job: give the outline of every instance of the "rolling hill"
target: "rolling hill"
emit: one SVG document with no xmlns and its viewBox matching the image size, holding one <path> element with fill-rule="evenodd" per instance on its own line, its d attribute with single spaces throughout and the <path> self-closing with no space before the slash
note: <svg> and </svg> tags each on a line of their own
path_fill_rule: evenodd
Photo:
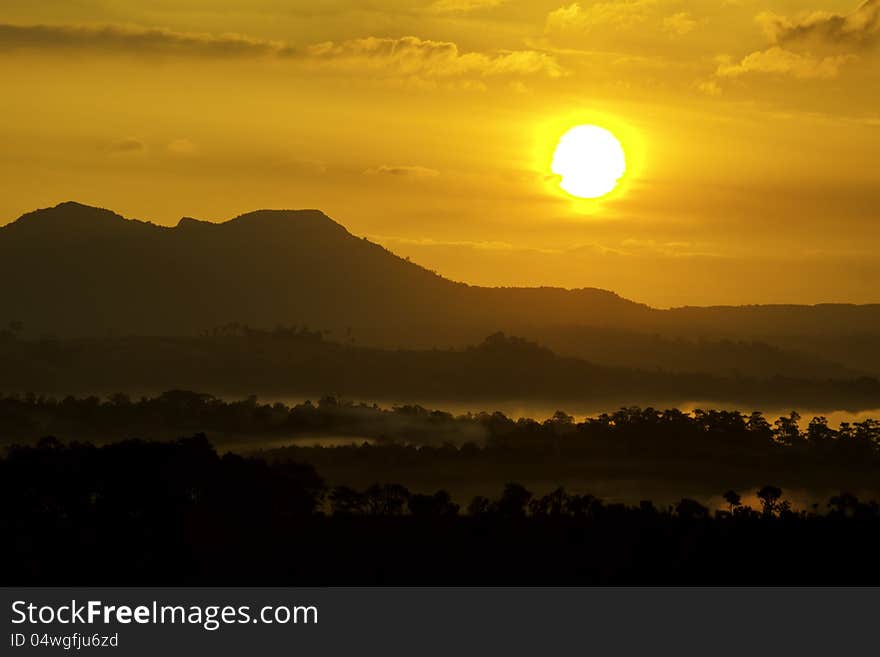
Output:
<svg viewBox="0 0 880 657">
<path fill-rule="evenodd" d="M 330 331 L 335 339 L 385 347 L 427 348 L 471 345 L 498 330 L 535 339 L 563 354 L 589 358 L 600 363 L 693 372 L 695 365 L 687 355 L 699 350 L 703 370 L 766 375 L 771 373 L 822 378 L 880 371 L 880 305 L 769 306 L 655 309 L 601 289 L 487 288 L 451 281 L 352 234 L 318 210 L 259 210 L 218 224 L 185 217 L 173 228 L 127 219 L 108 210 L 67 202 L 32 212 L 0 228 L 0 323 L 21 322 L 29 336 L 94 337 L 113 335 L 189 336 L 235 322 L 261 327 L 305 325 Z"/>
</svg>

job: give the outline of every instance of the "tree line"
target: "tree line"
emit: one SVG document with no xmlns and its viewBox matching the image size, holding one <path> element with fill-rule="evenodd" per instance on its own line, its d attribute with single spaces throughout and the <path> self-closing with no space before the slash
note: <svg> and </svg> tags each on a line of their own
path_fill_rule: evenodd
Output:
<svg viewBox="0 0 880 657">
<path fill-rule="evenodd" d="M 521 484 L 509 483 L 496 498 L 476 496 L 462 509 L 447 491 L 414 492 L 397 483 L 378 483 L 362 488 L 327 486 L 312 466 L 290 462 L 276 463 L 229 454 L 219 455 L 203 435 L 171 442 L 124 441 L 103 446 L 44 439 L 35 446 L 13 446 L 0 462 L 0 529 L 8 539 L 0 545 L 0 569 L 6 583 L 191 584 L 405 584 L 746 583 L 810 583 L 863 584 L 880 582 L 875 550 L 880 533 L 880 505 L 845 492 L 833 496 L 825 507 L 794 509 L 780 488 L 769 484 L 756 489 L 757 508 L 744 504 L 739 491 L 725 492 L 725 508 L 712 509 L 689 497 L 662 508 L 646 500 L 637 505 L 609 503 L 591 495 L 570 493 L 561 488 L 537 496 Z"/>
<path fill-rule="evenodd" d="M 103 398 L 96 396 L 58 398 L 33 394 L 0 395 L 0 431 L 7 436 L 33 438 L 43 435 L 87 436 L 160 431 L 167 435 L 213 431 L 236 432 L 257 435 L 301 436 L 334 435 L 410 444 L 483 443 L 492 447 L 531 447 L 572 448 L 595 442 L 625 446 L 638 442 L 640 447 L 702 447 L 714 443 L 732 443 L 744 449 L 779 449 L 834 451 L 869 457 L 880 449 L 880 420 L 869 418 L 832 427 L 823 415 L 806 420 L 795 412 L 770 420 L 761 412 L 697 409 L 691 412 L 674 409 L 627 407 L 579 421 L 560 409 L 550 419 L 514 418 L 497 411 L 459 414 L 429 409 L 415 403 L 388 407 L 345 400 L 331 395 L 297 404 L 260 403 L 256 396 L 229 402 L 212 395 L 176 389 L 153 397 L 131 398 L 122 392 Z"/>
</svg>

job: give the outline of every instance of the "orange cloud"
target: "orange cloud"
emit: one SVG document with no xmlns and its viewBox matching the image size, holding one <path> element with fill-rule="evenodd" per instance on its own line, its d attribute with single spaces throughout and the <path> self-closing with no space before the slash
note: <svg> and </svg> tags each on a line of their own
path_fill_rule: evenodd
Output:
<svg viewBox="0 0 880 657">
<path fill-rule="evenodd" d="M 434 169 L 429 168 L 417 165 L 390 165 L 384 164 L 367 170 L 363 172 L 367 175 L 386 175 L 415 178 L 431 178 L 439 176 L 440 172 Z"/>
<path fill-rule="evenodd" d="M 257 39 L 235 34 L 220 35 L 178 32 L 162 29 L 121 26 L 57 26 L 39 25 L 25 26 L 0 24 L 0 51 L 13 49 L 107 51 L 219 57 L 268 57 L 283 58 L 309 65 L 322 65 L 358 69 L 366 67 L 392 71 L 396 74 L 446 77 L 461 76 L 542 75 L 558 78 L 565 73 L 552 55 L 534 50 L 514 50 L 491 52 L 461 52 L 454 42 L 421 39 L 415 36 L 358 38 L 340 42 L 326 42 L 299 47 L 283 42 Z"/>
<path fill-rule="evenodd" d="M 817 57 L 807 54 L 801 54 L 784 49 L 779 46 L 775 46 L 766 50 L 754 52 L 746 56 L 739 63 L 722 62 L 715 73 L 721 77 L 736 77 L 752 73 L 791 75 L 800 79 L 830 79 L 838 76 L 841 66 L 856 58 L 852 55 L 845 55 L 822 57 Z"/>
<path fill-rule="evenodd" d="M 815 12 L 800 19 L 793 19 L 768 12 L 760 14 L 757 19 L 770 39 L 775 43 L 783 44 L 796 42 L 835 47 L 862 47 L 874 44 L 880 34 L 880 0 L 866 0 L 853 12 L 847 15 L 824 12 Z"/>
</svg>

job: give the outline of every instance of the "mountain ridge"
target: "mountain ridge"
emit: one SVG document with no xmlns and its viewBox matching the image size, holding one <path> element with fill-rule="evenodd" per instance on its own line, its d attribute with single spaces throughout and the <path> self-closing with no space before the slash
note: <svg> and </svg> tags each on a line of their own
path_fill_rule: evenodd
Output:
<svg viewBox="0 0 880 657">
<path fill-rule="evenodd" d="M 275 209 L 263 208 L 243 213 L 222 221 L 215 221 L 182 216 L 173 227 L 149 221 L 126 217 L 110 209 L 67 200 L 50 207 L 33 210 L 0 227 L 0 231 L 17 225 L 37 223 L 42 218 L 58 219 L 68 224 L 77 220 L 75 227 L 82 228 L 85 224 L 80 220 L 86 217 L 106 219 L 116 221 L 119 225 L 134 224 L 166 231 L 194 227 L 210 228 L 263 224 L 268 220 L 281 221 L 292 219 L 302 222 L 304 218 L 312 220 L 315 225 L 326 224 L 341 233 L 376 246 L 397 257 L 394 253 L 378 244 L 352 234 L 341 224 L 319 209 L 308 208 L 300 209 Z M 669 311 L 686 312 L 696 310 L 701 311 L 722 312 L 730 310 L 747 311 L 773 309 L 784 310 L 811 309 L 880 308 L 880 303 L 820 302 L 813 304 L 776 303 L 760 304 L 715 304 L 702 306 L 689 304 L 664 309 Z M 474 285 L 435 274 L 439 277 L 449 282 L 474 288 L 504 290 L 559 290 L 569 292 L 589 291 L 605 293 L 645 308 L 656 310 L 660 309 L 625 297 L 611 290 L 590 286 L 570 287 L 540 285 L 534 286 L 488 286 Z M 436 273 L 416 263 L 410 263 L 431 273 Z M 63 212 L 72 209 L 73 213 Z M 90 222 L 93 226 L 98 222 Z"/>
<path fill-rule="evenodd" d="M 379 245 L 355 236 L 319 210 L 260 210 L 242 214 L 224 222 L 211 222 L 183 217 L 174 228 L 143 221 L 131 220 L 109 210 L 70 201 L 26 214 L 0 229 L 0 252 L 5 252 L 7 264 L 16 260 L 15 253 L 36 256 L 46 269 L 65 268 L 70 276 L 85 272 L 83 283 L 93 284 L 120 269 L 127 270 L 134 289 L 146 287 L 136 277 L 135 263 L 147 268 L 158 284 L 183 284 L 194 269 L 202 273 L 215 268 L 220 259 L 241 269 L 241 277 L 225 276 L 220 270 L 216 281 L 236 287 L 236 280 L 255 279 L 281 287 L 283 275 L 309 289 L 299 291 L 314 296 L 316 290 L 341 292 L 352 283 L 368 288 L 382 308 L 383 292 L 400 302 L 409 301 L 421 316 L 427 312 L 425 294 L 439 290 L 474 290 L 496 294 L 515 289 L 523 295 L 588 296 L 614 303 L 647 309 L 610 291 L 587 288 L 571 291 L 560 288 L 482 288 L 453 281 L 396 255 Z M 355 318 L 352 313 L 279 313 L 275 318 L 264 312 L 257 318 L 233 314 L 226 317 L 206 318 L 206 322 L 173 328 L 173 315 L 168 316 L 170 333 L 210 328 L 217 319 L 257 321 L 272 323 L 284 321 L 324 322 L 338 315 L 353 315 L 347 318 L 349 327 Z M 169 282 L 153 264 L 145 262 L 140 252 L 153 250 L 158 262 L 185 274 Z M 70 248 L 88 242 L 92 261 L 81 261 L 70 255 Z M 18 303 L 5 304 L 9 312 L 21 306 L 26 324 L 33 313 L 19 297 Z M 135 329 L 120 322 L 113 330 L 120 331 Z M 284 272 L 278 263 L 285 261 L 290 272 Z M 37 322 L 46 331 L 48 322 Z M 189 249 L 190 258 L 180 251 Z"/>
<path fill-rule="evenodd" d="M 30 335 L 77 337 L 113 335 L 191 335 L 235 322 L 265 328 L 281 325 L 327 329 L 343 339 L 384 347 L 403 348 L 453 347 L 476 343 L 497 330 L 534 339 L 564 354 L 594 359 L 610 346 L 608 334 L 625 331 L 635 334 L 634 342 L 613 346 L 650 354 L 650 346 L 686 355 L 689 343 L 650 343 L 652 334 L 672 339 L 758 341 L 840 363 L 850 370 L 880 372 L 880 350 L 872 346 L 876 335 L 880 343 L 880 305 L 828 304 L 657 309 L 599 288 L 519 287 L 483 287 L 450 280 L 351 232 L 319 210 L 256 210 L 217 223 L 183 216 L 174 227 L 126 218 L 110 210 L 70 201 L 25 214 L 0 229 L 0 279 L 14 283 L 0 288 L 0 326 L 9 321 L 22 322 Z M 736 347 L 723 359 L 725 371 L 735 367 L 744 349 Z M 670 358 L 664 358 L 656 366 L 668 367 Z"/>
</svg>

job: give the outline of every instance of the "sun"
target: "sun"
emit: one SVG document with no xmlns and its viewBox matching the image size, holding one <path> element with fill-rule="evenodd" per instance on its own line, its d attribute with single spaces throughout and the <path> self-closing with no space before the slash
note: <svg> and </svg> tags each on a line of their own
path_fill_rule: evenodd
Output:
<svg viewBox="0 0 880 657">
<path fill-rule="evenodd" d="M 552 173 L 559 177 L 559 187 L 572 196 L 585 199 L 598 199 L 610 193 L 617 187 L 627 170 L 626 156 L 622 144 L 610 131 L 595 125 L 577 125 L 562 135 L 554 152 L 551 167 Z"/>
</svg>

